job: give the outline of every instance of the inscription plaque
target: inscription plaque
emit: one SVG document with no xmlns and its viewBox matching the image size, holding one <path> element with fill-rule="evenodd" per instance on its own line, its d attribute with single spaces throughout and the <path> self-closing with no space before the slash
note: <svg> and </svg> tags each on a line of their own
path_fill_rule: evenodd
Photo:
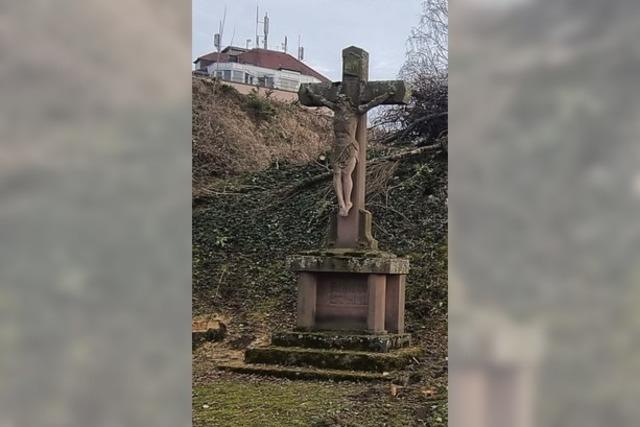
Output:
<svg viewBox="0 0 640 427">
<path fill-rule="evenodd" d="M 335 282 L 330 283 L 329 298 L 329 304 L 334 305 L 367 305 L 368 294 L 363 286 L 359 283 L 342 283 L 333 281 Z"/>
<path fill-rule="evenodd" d="M 346 273 L 342 274 L 320 274 L 318 275 L 317 298 L 317 307 L 316 320 L 321 327 L 343 329 L 366 328 L 368 304 L 368 291 L 366 276 Z"/>
</svg>

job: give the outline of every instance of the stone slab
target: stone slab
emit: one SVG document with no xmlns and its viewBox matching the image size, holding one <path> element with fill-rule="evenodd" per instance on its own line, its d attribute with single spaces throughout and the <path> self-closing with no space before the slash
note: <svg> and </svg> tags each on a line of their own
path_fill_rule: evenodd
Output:
<svg viewBox="0 0 640 427">
<path fill-rule="evenodd" d="M 349 273 L 317 273 L 317 302 L 314 328 L 319 328 L 351 330 L 366 329 L 368 300 L 366 275 Z M 298 274 L 310 274 L 305 271 Z M 337 320 L 338 324 L 334 324 Z"/>
<path fill-rule="evenodd" d="M 388 253 L 379 251 L 360 251 L 345 249 L 335 249 L 326 251 L 305 253 L 298 255 L 292 256 L 287 259 L 290 269 L 296 272 L 327 272 L 350 273 L 379 274 L 408 274 L 409 270 L 409 260 L 404 258 L 400 258 Z"/>
<path fill-rule="evenodd" d="M 411 345 L 411 338 L 409 334 L 357 334 L 330 332 L 305 332 L 287 331 L 285 332 L 277 332 L 272 335 L 272 345 L 282 347 L 299 347 L 325 349 L 348 350 L 386 353 L 396 349 L 407 347 Z"/>
<path fill-rule="evenodd" d="M 366 382 L 393 381 L 393 376 L 387 374 L 357 371 L 353 371 L 322 369 L 312 368 L 290 367 L 270 365 L 237 363 L 238 364 L 223 364 L 216 367 L 220 370 L 244 374 L 268 376 L 281 378 L 307 380 L 342 381 Z"/>
<path fill-rule="evenodd" d="M 284 347 L 272 346 L 247 349 L 245 353 L 245 363 L 252 363 L 307 367 L 314 367 L 324 369 L 352 370 L 357 371 L 385 372 L 398 370 L 403 368 L 409 364 L 413 357 L 417 357 L 422 353 L 422 349 L 417 347 L 409 347 L 387 353 L 381 353 L 341 350 L 313 349 L 294 347 Z"/>
</svg>

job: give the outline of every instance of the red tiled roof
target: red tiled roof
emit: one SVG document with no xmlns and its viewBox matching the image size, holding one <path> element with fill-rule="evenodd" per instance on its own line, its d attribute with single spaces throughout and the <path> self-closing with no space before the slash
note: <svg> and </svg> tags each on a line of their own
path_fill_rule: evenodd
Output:
<svg viewBox="0 0 640 427">
<path fill-rule="evenodd" d="M 218 58 L 218 54 L 217 52 L 213 52 L 208 54 L 207 54 L 197 58 L 194 62 L 194 63 L 200 60 L 212 62 L 217 62 Z M 220 53 L 220 62 L 229 62 L 229 58 L 231 56 L 225 53 Z"/>
<path fill-rule="evenodd" d="M 324 82 L 330 82 L 329 79 L 287 53 L 283 52 L 261 49 L 256 48 L 236 55 L 238 59 L 237 63 L 247 64 L 275 70 L 279 70 L 284 69 L 298 72 L 301 74 L 315 77 Z M 195 61 L 202 60 L 216 62 L 218 61 L 218 52 L 213 52 L 200 57 Z M 222 53 L 220 55 L 220 62 L 229 62 L 230 55 Z"/>
</svg>

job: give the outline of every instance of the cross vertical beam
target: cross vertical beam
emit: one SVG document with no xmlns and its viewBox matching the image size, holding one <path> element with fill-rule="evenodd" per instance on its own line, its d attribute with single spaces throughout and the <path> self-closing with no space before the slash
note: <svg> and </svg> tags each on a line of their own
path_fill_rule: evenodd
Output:
<svg viewBox="0 0 640 427">
<path fill-rule="evenodd" d="M 359 116 L 356 137 L 359 145 L 358 160 L 357 166 L 353 174 L 353 181 L 354 185 L 352 195 L 353 206 L 347 217 L 338 216 L 336 220 L 335 241 L 334 245 L 338 247 L 359 247 L 359 232 L 361 228 L 361 211 L 365 210 L 366 173 L 367 139 L 367 112 Z M 355 106 L 360 104 L 361 88 L 368 80 L 369 56 L 367 52 L 362 49 L 353 46 L 343 50 L 343 77 L 342 82 L 344 91 L 351 99 Z"/>
</svg>

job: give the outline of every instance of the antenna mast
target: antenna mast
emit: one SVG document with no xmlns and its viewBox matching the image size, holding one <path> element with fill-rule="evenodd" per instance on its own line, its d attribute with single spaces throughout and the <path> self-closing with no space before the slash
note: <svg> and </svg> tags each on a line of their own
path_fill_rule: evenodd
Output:
<svg viewBox="0 0 640 427">
<path fill-rule="evenodd" d="M 269 18 L 267 14 L 268 13 L 265 13 L 264 22 L 263 20 L 264 28 L 264 48 L 265 50 L 268 49 L 268 43 L 269 23 Z"/>
<path fill-rule="evenodd" d="M 219 33 L 214 36 L 214 44 L 216 45 L 217 51 L 216 71 L 219 70 L 219 66 L 221 57 L 221 50 L 224 27 L 226 20 L 226 16 L 227 10 L 226 5 L 224 9 L 223 20 L 219 24 Z"/>
<path fill-rule="evenodd" d="M 235 36 L 236 32 L 236 28 L 234 25 L 234 27 L 231 39 L 230 46 L 233 46 L 234 44 Z"/>
<path fill-rule="evenodd" d="M 304 59 L 304 47 L 302 47 L 301 42 L 301 35 L 299 35 L 298 40 L 298 60 L 301 61 Z"/>
</svg>

